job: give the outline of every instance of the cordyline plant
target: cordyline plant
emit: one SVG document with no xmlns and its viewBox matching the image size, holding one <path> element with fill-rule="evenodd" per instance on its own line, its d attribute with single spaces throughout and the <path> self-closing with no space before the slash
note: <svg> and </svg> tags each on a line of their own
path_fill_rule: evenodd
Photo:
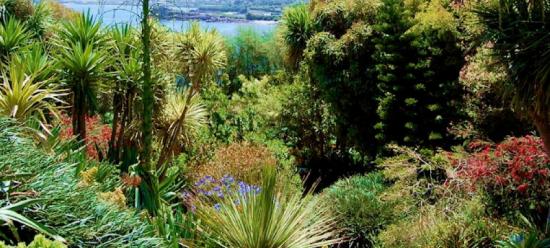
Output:
<svg viewBox="0 0 550 248">
<path fill-rule="evenodd" d="M 245 194 L 238 194 L 227 196 L 222 204 L 212 207 L 209 202 L 197 207 L 196 213 L 200 221 L 200 231 L 223 247 L 260 248 L 275 248 L 279 247 L 292 248 L 303 248 L 329 246 L 341 242 L 337 237 L 338 229 L 335 224 L 336 222 L 329 212 L 329 210 L 310 194 L 306 195 L 303 199 L 301 195 L 289 195 L 277 190 L 276 183 L 276 171 L 274 167 L 269 166 L 264 169 L 262 186 L 260 192 L 253 190 Z"/>
</svg>

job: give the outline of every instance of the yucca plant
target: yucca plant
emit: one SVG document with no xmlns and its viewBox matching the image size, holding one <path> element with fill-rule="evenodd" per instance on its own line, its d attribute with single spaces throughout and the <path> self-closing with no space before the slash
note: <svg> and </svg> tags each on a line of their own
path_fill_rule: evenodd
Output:
<svg viewBox="0 0 550 248">
<path fill-rule="evenodd" d="M 172 101 L 173 105 L 169 105 L 165 113 L 172 121 L 169 128 L 163 137 L 161 155 L 156 167 L 161 167 L 165 162 L 169 161 L 174 154 L 174 147 L 186 143 L 178 143 L 186 139 L 180 139 L 189 134 L 190 127 L 194 127 L 198 122 L 194 120 L 204 119 L 205 115 L 202 107 L 197 107 L 193 102 L 200 90 L 201 85 L 211 81 L 217 72 L 225 66 L 227 60 L 222 37 L 215 31 L 202 31 L 198 23 L 192 23 L 188 31 L 182 36 L 176 52 L 178 56 L 182 58 L 180 68 L 180 72 L 185 75 L 191 84 L 186 91 L 183 96 L 172 97 Z"/>
<path fill-rule="evenodd" d="M 8 62 L 10 55 L 19 49 L 27 45 L 28 41 L 29 43 L 30 36 L 24 24 L 17 20 L 13 18 L 9 18 L 5 23 L 0 23 L 0 63 L 4 64 Z"/>
<path fill-rule="evenodd" d="M 287 56 L 287 60 L 293 67 L 297 67 L 302 57 L 308 41 L 314 33 L 313 22 L 311 19 L 307 5 L 303 4 L 298 5 L 289 7 L 284 11 L 282 19 L 283 28 L 282 35 L 288 49 Z"/>
<path fill-rule="evenodd" d="M 12 58 L 10 64 L 16 64 L 21 68 L 22 72 L 28 75 L 33 77 L 37 81 L 51 81 L 54 76 L 54 66 L 50 57 L 44 50 L 43 45 L 39 43 L 35 43 L 28 46 L 24 49 L 15 54 Z"/>
<path fill-rule="evenodd" d="M 41 201 L 40 199 L 28 199 L 30 200 L 21 201 L 14 204 L 11 204 L 0 208 L 0 223 L 7 224 L 15 237 L 17 241 L 21 241 L 16 227 L 14 226 L 14 222 L 22 224 L 39 232 L 47 235 L 57 240 L 64 242 L 65 240 L 59 236 L 55 235 L 53 231 L 52 231 L 40 224 L 16 212 L 24 208 L 37 203 Z M 10 240 L 6 234 L 0 231 L 0 238 L 7 240 Z"/>
<path fill-rule="evenodd" d="M 9 68 L 9 73 L 2 74 L 2 83 L 0 86 L 0 115 L 8 116 L 24 123 L 33 117 L 37 117 L 42 123 L 47 123 L 48 115 L 58 116 L 58 105 L 65 103 L 60 99 L 64 95 L 63 91 L 50 87 L 46 81 L 36 81 L 32 75 L 26 75 L 21 67 L 16 63 L 12 63 Z"/>
<path fill-rule="evenodd" d="M 188 92 L 192 90 L 189 89 L 184 92 L 174 92 L 169 94 L 166 105 L 164 107 L 163 113 L 160 124 L 160 129 L 164 138 L 164 144 L 161 157 L 159 159 L 158 168 L 162 168 L 165 162 L 170 160 L 173 156 L 182 151 L 182 147 L 189 145 L 196 136 L 201 128 L 207 124 L 207 108 L 201 103 L 198 95 L 192 95 Z M 161 176 L 165 173 L 162 171 Z"/>
<path fill-rule="evenodd" d="M 48 26 L 53 22 L 52 13 L 47 1 L 40 1 L 39 3 L 34 5 L 34 10 L 32 15 L 28 18 L 26 22 L 28 29 L 33 35 L 34 37 L 39 39 L 43 39 L 46 34 L 46 30 Z"/>
<path fill-rule="evenodd" d="M 215 74 L 225 66 L 227 62 L 227 56 L 225 51 L 223 38 L 214 30 L 209 30 L 203 31 L 198 23 L 194 22 L 190 26 L 187 32 L 183 34 L 177 47 L 176 53 L 178 57 L 182 59 L 180 62 L 180 72 L 192 83 L 192 89 L 191 93 L 195 94 L 202 84 L 209 82 L 215 75 Z"/>
<path fill-rule="evenodd" d="M 62 72 L 63 81 L 72 94 L 72 118 L 73 132 L 81 140 L 86 140 L 86 126 L 85 117 L 94 111 L 96 107 L 96 99 L 107 58 L 101 49 L 105 42 L 104 36 L 100 31 L 101 23 L 88 13 L 82 15 L 76 20 L 72 22 L 65 22 L 56 39 L 56 44 L 60 50 L 57 55 L 56 60 Z"/>
<path fill-rule="evenodd" d="M 330 246 L 342 241 L 336 237 L 339 231 L 335 224 L 335 220 L 323 204 L 310 194 L 303 197 L 297 194 L 291 195 L 282 191 L 277 191 L 276 182 L 276 168 L 269 166 L 264 170 L 262 186 L 260 192 L 250 191 L 226 197 L 224 203 L 213 207 L 208 203 L 199 203 L 196 212 L 199 221 L 200 231 L 211 238 L 222 247 L 261 248 L 304 248 Z"/>
<path fill-rule="evenodd" d="M 110 82 L 110 89 L 112 90 L 113 116 L 113 121 L 111 138 L 109 146 L 109 158 L 114 162 L 120 161 L 121 155 L 127 147 L 123 147 L 125 137 L 134 135 L 128 135 L 129 126 L 133 125 L 131 121 L 142 113 L 134 108 L 141 105 L 137 102 L 140 91 L 140 82 L 142 74 L 141 54 L 137 47 L 137 36 L 135 30 L 128 25 L 117 25 L 110 30 L 109 34 L 109 38 L 113 41 L 110 47 L 110 53 L 113 58 L 113 64 L 107 69 L 113 72 Z M 135 128 L 133 133 L 141 131 Z"/>
</svg>

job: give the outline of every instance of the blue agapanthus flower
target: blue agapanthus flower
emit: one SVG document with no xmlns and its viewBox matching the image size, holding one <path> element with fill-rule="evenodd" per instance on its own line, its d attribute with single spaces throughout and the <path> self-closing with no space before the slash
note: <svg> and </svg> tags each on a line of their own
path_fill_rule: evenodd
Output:
<svg viewBox="0 0 550 248">
<path fill-rule="evenodd" d="M 194 185 L 195 187 L 193 191 L 184 191 L 181 195 L 183 199 L 191 205 L 191 210 L 196 208 L 193 203 L 193 198 L 200 198 L 204 202 L 211 202 L 213 207 L 216 209 L 220 209 L 222 200 L 229 195 L 235 195 L 246 196 L 251 193 L 256 194 L 260 194 L 260 187 L 254 185 L 250 185 L 242 181 L 236 181 L 235 178 L 229 175 L 224 175 L 220 180 L 216 180 L 213 176 L 206 176 L 198 180 Z M 234 203 L 239 204 L 241 203 L 237 198 Z"/>
</svg>

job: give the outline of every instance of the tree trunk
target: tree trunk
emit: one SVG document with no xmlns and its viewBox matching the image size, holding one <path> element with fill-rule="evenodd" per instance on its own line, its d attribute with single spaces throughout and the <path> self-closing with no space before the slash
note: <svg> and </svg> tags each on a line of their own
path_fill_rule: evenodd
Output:
<svg viewBox="0 0 550 248">
<path fill-rule="evenodd" d="M 73 102 L 73 114 L 72 112 L 73 120 L 73 135 L 77 136 L 78 141 L 85 141 L 86 137 L 86 125 L 85 121 L 86 113 L 85 108 L 84 97 L 82 97 L 81 89 L 77 89 L 74 93 Z"/>
<path fill-rule="evenodd" d="M 548 112 L 547 114 L 538 115 L 534 115 L 534 116 L 533 120 L 539 134 L 543 142 L 546 153 L 550 156 L 550 120 Z"/>
<path fill-rule="evenodd" d="M 114 94 L 113 99 L 114 106 L 113 111 L 113 122 L 112 126 L 111 137 L 109 145 L 109 158 L 111 162 L 118 163 L 119 161 L 119 155 L 118 157 L 119 151 L 118 153 L 119 148 L 117 145 L 117 133 L 120 115 L 122 106 L 120 98 L 121 98 L 121 94 L 117 92 L 117 93 Z M 117 90 L 119 90 L 119 87 L 117 87 Z"/>
</svg>

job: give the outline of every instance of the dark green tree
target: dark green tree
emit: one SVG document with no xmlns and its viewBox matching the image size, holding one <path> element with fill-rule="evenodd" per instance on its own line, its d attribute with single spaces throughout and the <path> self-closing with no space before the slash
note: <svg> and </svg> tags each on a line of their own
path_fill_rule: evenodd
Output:
<svg viewBox="0 0 550 248">
<path fill-rule="evenodd" d="M 452 136 L 448 134 L 447 130 L 451 123 L 461 118 L 461 106 L 462 92 L 459 82 L 459 73 L 464 63 L 462 53 L 457 38 L 457 33 L 454 18 L 438 1 L 434 1 L 418 12 L 414 13 L 416 6 L 406 6 L 403 1 L 395 0 L 384 0 L 376 19 L 374 44 L 376 48 L 373 57 L 377 79 L 377 87 L 380 91 L 377 101 L 379 121 L 375 126 L 377 133 L 375 138 L 383 144 L 394 143 L 405 145 L 417 145 L 431 147 L 451 144 Z"/>
<path fill-rule="evenodd" d="M 318 25 L 312 38 L 307 41 L 307 48 L 304 53 L 308 68 L 306 72 L 311 76 L 311 82 L 320 92 L 320 97 L 330 104 L 336 119 L 336 148 L 342 151 L 354 146 L 364 153 L 375 156 L 377 146 L 374 139 L 374 128 L 377 118 L 376 110 L 377 106 L 376 97 L 379 91 L 376 86 L 375 74 L 372 68 L 373 62 L 372 55 L 375 49 L 373 42 L 374 35 L 372 30 L 373 20 L 359 16 L 357 12 L 369 8 L 369 2 L 356 2 L 348 9 L 342 10 L 340 5 L 335 2 L 329 5 L 320 4 L 313 10 L 315 14 L 312 18 L 314 23 L 328 23 L 332 25 Z"/>
</svg>

